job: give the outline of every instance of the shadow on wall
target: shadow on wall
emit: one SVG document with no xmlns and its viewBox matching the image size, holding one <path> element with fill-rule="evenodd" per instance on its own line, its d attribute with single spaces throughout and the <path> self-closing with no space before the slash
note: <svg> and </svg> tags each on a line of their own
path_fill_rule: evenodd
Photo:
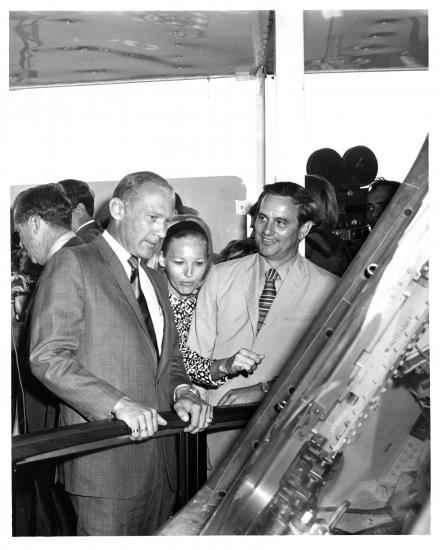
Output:
<svg viewBox="0 0 440 550">
<path fill-rule="evenodd" d="M 202 218 L 207 222 L 212 232 L 214 251 L 218 252 L 231 240 L 244 238 L 246 233 L 246 216 L 236 214 L 236 200 L 242 201 L 246 199 L 246 188 L 241 179 L 234 176 L 210 176 L 212 177 L 176 178 L 168 180 L 175 190 L 181 197 L 184 204 L 197 210 Z M 88 182 L 95 193 L 95 218 L 101 220 L 108 215 L 108 202 L 117 183 L 116 181 L 105 181 L 103 182 Z M 12 186 L 11 191 L 11 206 L 19 192 L 30 186 Z"/>
</svg>

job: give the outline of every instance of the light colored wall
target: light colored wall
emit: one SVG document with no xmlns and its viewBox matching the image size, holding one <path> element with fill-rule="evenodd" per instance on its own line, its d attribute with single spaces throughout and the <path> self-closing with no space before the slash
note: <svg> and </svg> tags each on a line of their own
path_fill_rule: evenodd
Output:
<svg viewBox="0 0 440 550">
<path fill-rule="evenodd" d="M 216 177 L 184 178 L 167 178 L 175 190 L 181 197 L 184 204 L 197 210 L 207 223 L 211 229 L 214 251 L 218 252 L 232 239 L 242 238 L 246 233 L 245 216 L 236 214 L 235 200 L 246 200 L 246 189 L 241 179 L 233 176 L 218 176 Z M 90 186 L 95 194 L 95 218 L 102 219 L 108 215 L 108 202 L 118 181 L 106 181 L 104 182 L 90 182 Z M 29 186 L 25 185 L 11 186 L 11 205 L 18 194 Z"/>
</svg>

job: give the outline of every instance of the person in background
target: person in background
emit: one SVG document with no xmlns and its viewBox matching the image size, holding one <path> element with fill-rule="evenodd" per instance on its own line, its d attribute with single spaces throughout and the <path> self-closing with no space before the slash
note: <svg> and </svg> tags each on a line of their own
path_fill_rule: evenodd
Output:
<svg viewBox="0 0 440 550">
<path fill-rule="evenodd" d="M 337 225 L 338 219 L 338 205 L 336 195 L 333 187 L 329 181 L 324 177 L 319 175 L 305 175 L 305 189 L 312 195 L 319 206 L 319 216 L 309 232 L 305 240 L 305 256 L 315 264 L 338 276 L 342 276 L 352 260 L 352 255 L 343 240 L 333 235 L 330 231 Z"/>
<path fill-rule="evenodd" d="M 234 259 L 237 259 L 257 252 L 258 248 L 254 238 L 250 237 L 244 239 L 235 239 L 231 241 L 221 250 L 215 263 L 218 263 Z"/>
<path fill-rule="evenodd" d="M 183 215 L 184 213 L 184 206 L 182 200 L 180 196 L 176 191 L 175 194 L 175 209 L 176 215 Z"/>
<path fill-rule="evenodd" d="M 85 242 L 89 242 L 95 238 L 98 234 L 102 233 L 103 230 L 99 223 L 93 219 L 94 211 L 94 194 L 87 183 L 79 180 L 71 179 L 60 180 L 59 183 L 64 189 L 72 204 L 72 230 Z"/>
<path fill-rule="evenodd" d="M 241 373 L 251 374 L 262 360 L 263 356 L 246 349 L 240 349 L 239 352 L 227 358 L 215 360 L 204 358 L 188 348 L 186 344 L 189 330 L 196 305 L 198 292 L 205 276 L 211 266 L 213 253 L 210 231 L 207 225 L 200 217 L 185 215 L 178 217 L 168 230 L 163 242 L 159 260 L 159 266 L 164 269 L 167 278 L 169 297 L 179 336 L 179 346 L 183 357 L 185 368 L 192 381 L 201 386 L 215 388 L 224 383 L 225 377 L 234 377 Z"/>
<path fill-rule="evenodd" d="M 251 230 L 252 230 L 249 238 L 255 239 L 255 221 L 258 209 L 258 201 L 252 205 L 249 209 L 247 213 L 250 217 L 250 226 Z"/>
<path fill-rule="evenodd" d="M 367 196 L 367 216 L 366 214 L 367 223 L 371 229 L 375 226 L 377 222 L 401 184 L 396 181 L 388 180 L 381 178 L 379 178 L 372 182 L 369 188 Z"/>
<path fill-rule="evenodd" d="M 85 243 L 71 229 L 72 211 L 71 204 L 61 184 L 47 184 L 32 187 L 21 192 L 14 201 L 13 210 L 14 225 L 29 259 L 34 263 L 43 266 L 63 248 L 74 247 Z M 20 415 L 24 433 L 32 432 L 56 427 L 57 421 L 57 406 L 52 394 L 33 376 L 29 369 L 28 361 L 29 355 L 29 334 L 32 318 L 34 301 L 38 288 L 38 283 L 29 299 L 24 316 L 24 324 L 20 341 L 19 348 L 21 375 L 25 390 L 25 402 Z"/>
<path fill-rule="evenodd" d="M 199 212 L 195 209 L 189 206 L 183 204 L 183 202 L 179 194 L 175 192 L 176 200 L 176 205 L 175 207 L 176 215 L 181 216 L 179 215 L 184 215 L 199 216 Z"/>
<path fill-rule="evenodd" d="M 19 236 L 23 251 L 21 255 L 20 270 L 37 275 L 39 271 L 29 267 L 29 262 L 46 268 L 63 249 L 76 247 L 85 243 L 71 231 L 72 210 L 71 203 L 60 184 L 46 184 L 29 188 L 21 192 L 14 201 L 13 210 L 14 227 Z M 71 522 L 71 507 L 59 484 L 55 482 L 55 464 L 51 461 L 34 464 L 31 472 L 21 471 L 16 479 L 17 484 L 16 505 L 16 529 L 23 535 L 47 536 L 52 535 L 70 535 L 74 531 Z M 36 378 L 31 371 L 29 361 L 30 330 L 34 316 L 34 306 L 42 274 L 33 285 L 27 284 L 28 289 L 32 290 L 25 308 L 21 308 L 19 319 L 23 322 L 19 342 L 14 341 L 14 364 L 19 387 L 17 394 L 17 419 L 15 430 L 25 434 L 57 427 L 59 414 L 59 402 L 55 395 Z"/>
</svg>

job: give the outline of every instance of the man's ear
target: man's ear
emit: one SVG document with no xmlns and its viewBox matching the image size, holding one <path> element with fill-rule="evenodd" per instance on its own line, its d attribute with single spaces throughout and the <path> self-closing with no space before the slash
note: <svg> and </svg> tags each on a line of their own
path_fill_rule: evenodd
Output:
<svg viewBox="0 0 440 550">
<path fill-rule="evenodd" d="M 84 214 L 85 210 L 86 212 L 84 204 L 80 202 L 81 203 L 78 203 L 74 210 L 76 210 L 77 214 L 80 215 Z"/>
<path fill-rule="evenodd" d="M 161 268 L 165 268 L 165 258 L 163 252 L 161 251 L 159 255 L 158 262 L 158 263 Z"/>
<path fill-rule="evenodd" d="M 311 229 L 314 224 L 313 222 L 309 220 L 302 225 L 299 230 L 299 239 L 300 241 L 304 239 L 307 235 Z"/>
<path fill-rule="evenodd" d="M 111 217 L 116 220 L 119 221 L 123 219 L 125 215 L 126 211 L 126 207 L 123 201 L 119 198 L 114 197 L 110 200 L 109 205 L 109 209 Z"/>
<path fill-rule="evenodd" d="M 40 233 L 41 229 L 41 222 L 42 222 L 41 218 L 37 215 L 32 215 L 28 220 L 28 222 L 30 229 L 33 234 L 37 235 Z"/>
</svg>

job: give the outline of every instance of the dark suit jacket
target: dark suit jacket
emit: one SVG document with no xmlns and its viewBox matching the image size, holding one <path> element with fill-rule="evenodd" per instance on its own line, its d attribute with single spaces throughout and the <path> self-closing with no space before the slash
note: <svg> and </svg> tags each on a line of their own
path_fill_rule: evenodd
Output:
<svg viewBox="0 0 440 550">
<path fill-rule="evenodd" d="M 81 228 L 76 233 L 84 242 L 88 243 L 92 241 L 95 237 L 103 232 L 103 230 L 99 223 L 94 220 L 92 222 Z"/>
<path fill-rule="evenodd" d="M 146 268 L 164 314 L 164 336 L 159 364 L 136 299 L 123 266 L 103 237 L 98 235 L 90 244 L 60 251 L 46 266 L 34 306 L 35 313 L 31 333 L 31 367 L 34 374 L 65 403 L 61 408 L 61 424 L 67 424 L 112 418 L 112 409 L 124 394 L 159 411 L 170 410 L 175 386 L 190 382 L 183 367 L 178 345 L 178 339 L 166 286 L 160 274 Z M 117 498 L 127 498 L 148 490 L 158 477 L 158 461 L 165 461 L 170 485 L 175 488 L 175 455 L 174 438 L 161 438 L 73 458 L 64 463 L 64 482 L 67 490 L 73 494 Z"/>
<path fill-rule="evenodd" d="M 29 358 L 30 328 L 34 301 L 39 287 L 39 279 L 36 284 L 27 306 L 25 320 L 20 342 L 20 372 L 23 383 L 24 395 L 24 404 L 23 411 L 19 413 L 20 424 L 23 425 L 22 417 L 26 416 L 26 420 L 27 432 L 31 433 L 45 429 L 51 429 L 57 427 L 58 421 L 58 401 L 52 393 L 34 377 L 29 368 Z M 61 249 L 80 245 L 85 243 L 77 236 L 75 236 L 65 243 Z"/>
</svg>

